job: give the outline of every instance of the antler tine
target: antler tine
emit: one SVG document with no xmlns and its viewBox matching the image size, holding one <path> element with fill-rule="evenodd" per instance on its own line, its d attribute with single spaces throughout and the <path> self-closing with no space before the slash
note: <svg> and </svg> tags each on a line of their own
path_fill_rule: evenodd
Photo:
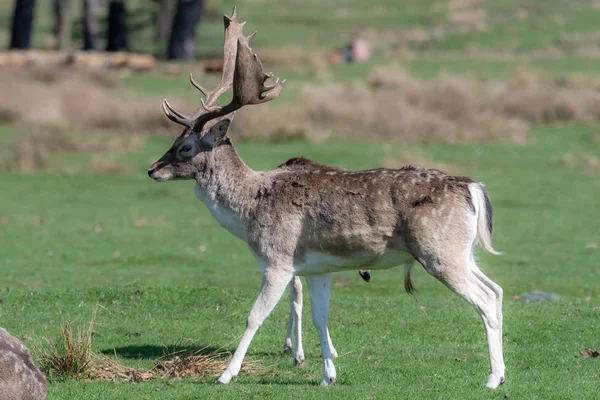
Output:
<svg viewBox="0 0 600 400">
<path fill-rule="evenodd" d="M 193 78 L 192 72 L 191 74 L 190 72 L 189 77 L 190 81 L 193 86 L 197 89 L 205 96 L 207 96 L 209 92 L 195 81 Z"/>
<path fill-rule="evenodd" d="M 234 6 L 232 12 L 232 16 L 230 17 L 225 14 L 224 17 L 229 21 L 236 20 L 237 18 L 236 12 L 238 7 Z"/>
<path fill-rule="evenodd" d="M 194 123 L 193 119 L 182 114 L 175 110 L 169 103 L 165 98 L 162 105 L 162 107 L 164 112 L 167 117 L 174 122 L 187 127 L 191 129 L 193 128 Z"/>
<path fill-rule="evenodd" d="M 221 110 L 222 108 L 223 107 L 217 106 L 213 106 L 207 105 L 203 98 L 202 100 L 201 98 L 201 105 L 204 110 L 208 112 L 217 112 Z"/>
</svg>

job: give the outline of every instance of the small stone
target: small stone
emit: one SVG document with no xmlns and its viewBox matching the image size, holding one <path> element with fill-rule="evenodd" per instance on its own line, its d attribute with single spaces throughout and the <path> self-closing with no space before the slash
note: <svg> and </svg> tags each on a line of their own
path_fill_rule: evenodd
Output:
<svg viewBox="0 0 600 400">
<path fill-rule="evenodd" d="M 582 351 L 581 350 L 581 355 L 585 358 L 595 358 L 599 356 L 600 354 L 596 349 L 592 348 L 589 348 Z"/>
<path fill-rule="evenodd" d="M 555 302 L 560 300 L 560 297 L 554 294 L 546 292 L 540 291 L 533 291 L 524 293 L 519 296 L 519 300 L 527 303 L 530 302 Z"/>
</svg>

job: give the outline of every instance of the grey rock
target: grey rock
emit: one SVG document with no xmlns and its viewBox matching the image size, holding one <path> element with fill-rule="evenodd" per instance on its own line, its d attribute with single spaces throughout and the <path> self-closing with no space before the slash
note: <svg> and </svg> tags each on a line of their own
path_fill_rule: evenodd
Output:
<svg viewBox="0 0 600 400">
<path fill-rule="evenodd" d="M 43 400 L 46 396 L 47 385 L 45 376 L 34 363 L 28 350 L 18 339 L 12 336 L 4 329 L 0 327 L 0 399 L 21 400 Z"/>
</svg>

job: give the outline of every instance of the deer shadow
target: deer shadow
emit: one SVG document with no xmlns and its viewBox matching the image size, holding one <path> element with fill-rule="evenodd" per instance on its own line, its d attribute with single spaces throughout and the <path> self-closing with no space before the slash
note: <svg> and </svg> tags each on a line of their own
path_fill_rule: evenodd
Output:
<svg viewBox="0 0 600 400">
<path fill-rule="evenodd" d="M 232 352 L 232 350 L 214 346 L 187 346 L 175 344 L 173 345 L 134 345 L 101 350 L 100 353 L 107 355 L 116 355 L 123 358 L 129 359 L 148 360 L 161 358 L 170 356 L 174 354 L 183 354 L 206 355 L 217 353 L 221 353 Z"/>
</svg>

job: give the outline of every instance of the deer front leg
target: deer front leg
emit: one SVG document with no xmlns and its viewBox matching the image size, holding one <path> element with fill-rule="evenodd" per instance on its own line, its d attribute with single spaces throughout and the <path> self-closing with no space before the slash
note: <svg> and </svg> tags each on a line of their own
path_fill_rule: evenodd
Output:
<svg viewBox="0 0 600 400">
<path fill-rule="evenodd" d="M 329 385 L 335 383 L 336 379 L 336 372 L 333 360 L 327 326 L 328 322 L 329 303 L 330 297 L 330 274 L 324 274 L 326 275 L 308 276 L 307 280 L 311 297 L 312 311 L 313 321 L 319 336 L 323 362 L 323 379 L 320 385 Z"/>
<path fill-rule="evenodd" d="M 227 384 L 238 375 L 241 368 L 242 362 L 254 335 L 260 326 L 273 309 L 280 299 L 287 285 L 293 277 L 293 273 L 291 268 L 281 268 L 274 266 L 265 268 L 262 280 L 260 291 L 253 305 L 248 317 L 246 329 L 238 346 L 228 366 L 218 379 L 217 383 L 222 384 Z"/>
</svg>

